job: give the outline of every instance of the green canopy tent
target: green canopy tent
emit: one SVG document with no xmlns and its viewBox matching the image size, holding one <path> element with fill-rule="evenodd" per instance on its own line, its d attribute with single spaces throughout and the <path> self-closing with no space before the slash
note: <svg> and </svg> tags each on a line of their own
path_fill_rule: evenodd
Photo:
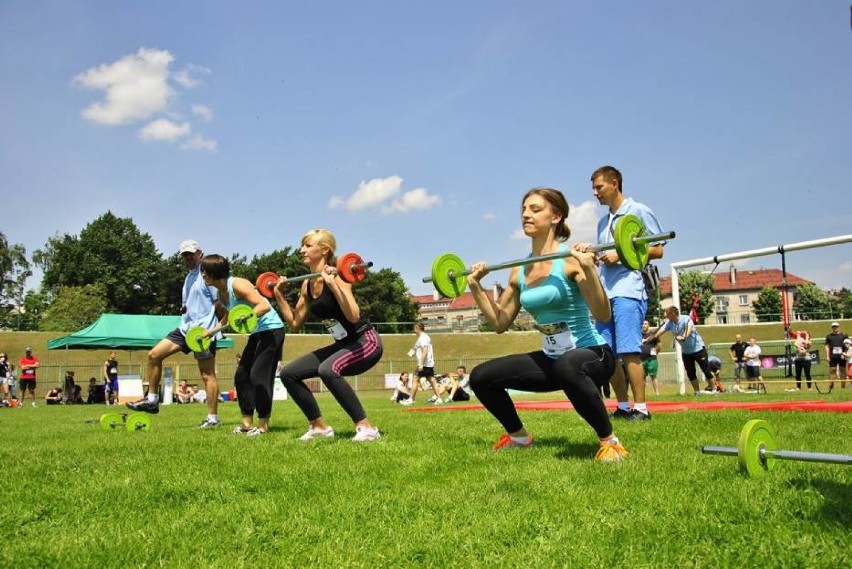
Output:
<svg viewBox="0 0 852 569">
<path fill-rule="evenodd" d="M 63 349 L 114 349 L 131 350 L 150 349 L 170 332 L 179 326 L 181 316 L 124 315 L 120 314 L 102 314 L 93 324 L 75 333 L 48 341 L 48 350 Z M 218 348 L 234 348 L 234 339 L 225 338 L 217 342 Z"/>
</svg>

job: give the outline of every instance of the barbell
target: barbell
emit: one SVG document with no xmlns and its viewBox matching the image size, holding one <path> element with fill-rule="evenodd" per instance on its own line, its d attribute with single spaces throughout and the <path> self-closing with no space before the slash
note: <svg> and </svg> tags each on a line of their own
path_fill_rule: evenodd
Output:
<svg viewBox="0 0 852 569">
<path fill-rule="evenodd" d="M 151 428 L 151 421 L 149 417 L 143 413 L 119 414 L 120 413 L 104 413 L 98 421 L 101 428 L 106 431 L 117 430 L 126 430 L 132 432 L 139 432 L 137 431 L 148 432 Z"/>
<path fill-rule="evenodd" d="M 366 269 L 373 266 L 373 262 L 366 262 L 356 253 L 351 252 L 345 254 L 338 258 L 335 269 L 337 273 L 345 282 L 350 283 L 361 282 L 364 278 L 366 273 Z M 274 298 L 274 288 L 279 278 L 277 273 L 269 271 L 265 272 L 258 276 L 255 284 L 259 292 L 264 296 L 268 298 Z M 321 276 L 323 272 L 316 272 L 288 278 L 288 283 L 295 283 Z"/>
<path fill-rule="evenodd" d="M 238 304 L 229 310 L 228 315 L 228 325 L 233 332 L 244 334 L 249 334 L 256 329 L 258 322 L 258 317 L 251 306 L 243 304 Z M 188 329 L 186 336 L 186 342 L 188 347 L 194 352 L 202 352 L 208 349 L 213 339 L 205 337 L 207 330 L 204 326 L 194 326 Z"/>
<path fill-rule="evenodd" d="M 639 270 L 646 266 L 649 261 L 649 243 L 675 238 L 675 231 L 651 235 L 646 235 L 643 223 L 636 215 L 625 215 L 618 218 L 613 228 L 614 243 L 590 247 L 588 251 L 597 252 L 615 249 L 622 264 L 633 270 Z M 435 288 L 443 297 L 452 298 L 458 297 L 466 290 L 467 284 L 466 278 L 471 272 L 457 255 L 446 252 L 435 259 L 432 266 L 431 276 L 422 278 L 423 283 L 432 282 Z M 486 270 L 491 271 L 508 268 L 570 256 L 574 254 L 570 249 L 543 255 L 530 257 L 486 266 Z"/>
<path fill-rule="evenodd" d="M 710 446 L 706 445 L 701 448 L 702 453 L 716 455 L 737 456 L 741 473 L 753 477 L 761 476 L 774 467 L 776 460 L 788 460 L 852 465 L 852 455 L 778 450 L 773 429 L 765 420 L 754 419 L 747 422 L 740 433 L 737 447 Z"/>
</svg>

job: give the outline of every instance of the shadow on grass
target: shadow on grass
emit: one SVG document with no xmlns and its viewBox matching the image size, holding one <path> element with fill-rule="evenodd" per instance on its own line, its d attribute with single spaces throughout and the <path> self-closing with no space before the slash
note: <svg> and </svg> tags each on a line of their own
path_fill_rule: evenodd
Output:
<svg viewBox="0 0 852 569">
<path fill-rule="evenodd" d="M 832 480 L 828 480 L 808 478 L 800 478 L 789 481 L 792 487 L 800 491 L 818 491 L 823 498 L 822 506 L 819 511 L 818 522 L 835 524 L 842 528 L 852 527 L 852 510 L 850 506 L 852 502 L 852 483 L 842 483 Z"/>
<path fill-rule="evenodd" d="M 582 442 L 569 440 L 564 437 L 535 438 L 535 446 L 541 448 L 547 448 L 556 450 L 554 455 L 556 459 L 565 460 L 587 460 L 594 457 L 598 449 L 598 445 L 596 441 Z"/>
</svg>

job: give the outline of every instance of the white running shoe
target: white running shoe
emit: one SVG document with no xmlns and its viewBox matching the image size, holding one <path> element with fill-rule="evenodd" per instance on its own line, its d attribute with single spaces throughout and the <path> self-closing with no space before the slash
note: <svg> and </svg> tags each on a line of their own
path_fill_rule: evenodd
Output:
<svg viewBox="0 0 852 569">
<path fill-rule="evenodd" d="M 301 441 L 310 441 L 314 439 L 321 438 L 333 438 L 335 435 L 333 428 L 330 427 L 326 430 L 321 430 L 312 427 L 298 439 Z"/>
<path fill-rule="evenodd" d="M 352 440 L 356 442 L 367 442 L 374 441 L 381 438 L 378 428 L 374 427 L 356 427 L 356 433 Z"/>
</svg>

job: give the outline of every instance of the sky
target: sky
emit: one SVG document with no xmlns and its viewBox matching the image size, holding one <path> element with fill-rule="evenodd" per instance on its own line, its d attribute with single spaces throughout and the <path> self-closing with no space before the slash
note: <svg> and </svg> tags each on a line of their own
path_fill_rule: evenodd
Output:
<svg viewBox="0 0 852 569">
<path fill-rule="evenodd" d="M 852 126 L 852 34 L 849 1 L 550 1 L 175 1 L 5 0 L 0 2 L 0 231 L 31 254 L 55 235 L 75 235 L 107 211 L 132 220 L 168 257 L 183 239 L 196 239 L 206 253 L 256 255 L 298 245 L 306 231 L 323 226 L 336 234 L 339 253 L 354 251 L 380 268 L 397 270 L 413 295 L 433 292 L 423 281 L 437 256 L 452 251 L 465 261 L 498 263 L 526 256 L 530 245 L 520 232 L 520 201 L 529 188 L 548 185 L 564 192 L 571 206 L 572 241 L 594 241 L 595 221 L 606 212 L 592 196 L 590 174 L 606 163 L 623 171 L 625 195 L 652 207 L 664 230 L 677 232 L 658 265 L 667 276 L 671 263 L 851 234 Z M 852 243 L 787 253 L 786 270 L 825 289 L 852 288 Z M 726 262 L 717 269 L 781 268 L 780 254 Z M 485 277 L 505 283 L 508 270 Z M 28 287 L 40 285 L 38 268 Z"/>
</svg>

